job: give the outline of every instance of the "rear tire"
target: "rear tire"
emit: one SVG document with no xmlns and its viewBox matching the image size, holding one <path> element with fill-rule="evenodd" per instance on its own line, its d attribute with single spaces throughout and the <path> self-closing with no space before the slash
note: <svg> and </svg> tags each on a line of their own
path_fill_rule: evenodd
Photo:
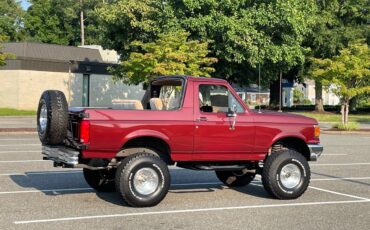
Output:
<svg viewBox="0 0 370 230">
<path fill-rule="evenodd" d="M 263 185 L 266 191 L 273 196 L 279 199 L 294 199 L 299 197 L 305 192 L 308 187 L 310 180 L 310 169 L 307 161 L 305 157 L 301 154 L 293 150 L 288 149 L 276 152 L 269 156 L 266 161 L 264 165 L 262 175 L 262 179 Z"/>
<path fill-rule="evenodd" d="M 170 176 L 168 168 L 165 162 L 160 158 L 149 153 L 136 153 L 138 154 L 131 155 L 125 158 L 120 164 L 117 169 L 115 181 L 116 181 L 116 188 L 126 202 L 133 207 L 145 207 L 154 206 L 164 199 L 164 198 L 168 192 L 170 185 Z"/>
<path fill-rule="evenodd" d="M 44 91 L 40 98 L 37 113 L 37 128 L 39 137 L 41 142 L 45 144 L 55 145 L 63 143 L 64 139 L 67 135 L 68 123 L 68 105 L 65 96 L 62 91 L 52 90 Z"/>
<path fill-rule="evenodd" d="M 247 172 L 245 173 L 241 170 L 237 171 L 215 171 L 216 175 L 220 181 L 224 183 L 226 186 L 233 187 L 240 187 L 248 185 L 254 179 L 256 174 L 254 173 Z"/>
</svg>

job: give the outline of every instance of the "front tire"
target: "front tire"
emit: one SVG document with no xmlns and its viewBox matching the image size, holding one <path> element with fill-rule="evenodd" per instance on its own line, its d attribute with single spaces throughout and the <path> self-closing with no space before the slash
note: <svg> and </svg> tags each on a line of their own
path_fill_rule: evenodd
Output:
<svg viewBox="0 0 370 230">
<path fill-rule="evenodd" d="M 115 180 L 116 182 L 116 188 L 126 202 L 133 207 L 145 207 L 154 206 L 164 199 L 164 198 L 168 192 L 170 185 L 170 176 L 168 168 L 165 162 L 158 157 L 148 153 L 137 153 L 126 158 L 121 162 L 117 169 Z"/>
<path fill-rule="evenodd" d="M 248 185 L 255 177 L 255 173 L 245 172 L 242 171 L 244 170 L 240 170 L 236 171 L 215 171 L 216 175 L 220 181 L 224 183 L 226 186 L 233 187 L 240 187 Z"/>
<path fill-rule="evenodd" d="M 262 179 L 263 185 L 266 191 L 273 196 L 279 199 L 294 199 L 299 197 L 305 192 L 308 187 L 310 180 L 310 169 L 307 161 L 305 157 L 301 154 L 293 150 L 284 150 L 282 151 L 276 152 L 269 156 L 266 161 L 264 165 L 262 175 Z"/>
</svg>

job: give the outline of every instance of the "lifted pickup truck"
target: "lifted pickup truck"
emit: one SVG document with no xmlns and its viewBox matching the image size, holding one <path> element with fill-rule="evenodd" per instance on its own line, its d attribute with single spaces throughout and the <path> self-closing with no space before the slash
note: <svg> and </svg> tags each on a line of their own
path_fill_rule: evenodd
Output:
<svg viewBox="0 0 370 230">
<path fill-rule="evenodd" d="M 139 207 L 156 205 L 167 195 L 171 181 L 168 166 L 173 165 L 184 168 L 199 170 L 214 170 L 220 181 L 231 187 L 245 186 L 253 180 L 256 174 L 261 174 L 264 188 L 274 197 L 281 199 L 293 199 L 302 195 L 308 187 L 310 180 L 310 169 L 307 161 L 316 161 L 324 149 L 319 143 L 320 130 L 316 120 L 298 115 L 250 110 L 237 95 L 231 86 L 224 80 L 208 78 L 197 78 L 186 76 L 168 76 L 157 78 L 151 82 L 142 100 L 120 100 L 123 109 L 99 108 L 68 108 L 64 93 L 54 90 L 45 91 L 41 96 L 37 113 L 38 131 L 41 142 L 44 159 L 54 161 L 54 167 L 83 168 L 83 174 L 88 184 L 99 192 L 118 191 L 129 205 Z"/>
</svg>

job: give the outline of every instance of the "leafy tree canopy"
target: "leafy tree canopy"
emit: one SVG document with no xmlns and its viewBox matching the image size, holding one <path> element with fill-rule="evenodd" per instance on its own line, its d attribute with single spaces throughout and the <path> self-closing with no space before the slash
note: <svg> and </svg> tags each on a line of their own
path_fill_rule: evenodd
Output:
<svg viewBox="0 0 370 230">
<path fill-rule="evenodd" d="M 370 92 L 370 51 L 368 45 L 362 41 L 349 44 L 348 48 L 344 48 L 340 50 L 340 54 L 330 59 L 322 59 L 314 58 L 312 59 L 313 65 L 311 69 L 311 74 L 314 79 L 318 79 L 328 88 L 330 87 L 335 94 L 341 98 L 342 105 L 345 107 L 343 111 L 348 111 L 348 104 L 350 99 L 356 96 L 365 94 Z M 348 119 L 343 119 L 344 123 L 346 123 Z"/>
<path fill-rule="evenodd" d="M 20 5 L 20 2 L 15 0 L 0 0 L 0 35 L 5 36 L 10 40 L 13 41 L 18 41 L 23 39 L 24 33 L 23 35 L 22 25 L 23 17 L 24 13 Z"/>
<path fill-rule="evenodd" d="M 99 44 L 101 37 L 100 29 L 94 9 L 103 3 L 99 0 L 86 0 L 82 1 L 70 0 L 66 0 L 62 1 L 58 0 L 30 0 L 31 5 L 28 9 L 25 16 L 24 23 L 25 29 L 28 35 L 28 40 L 49 43 L 67 45 L 80 45 L 80 11 L 83 10 L 85 15 L 84 20 L 85 28 L 86 44 Z"/>
<path fill-rule="evenodd" d="M 370 19 L 369 15 L 370 7 L 368 0 L 349 0 L 345 1 L 337 0 L 318 0 L 317 5 L 319 9 L 317 12 L 314 26 L 312 32 L 308 35 L 304 44 L 310 47 L 312 51 L 310 55 L 319 58 L 330 58 L 336 55 L 338 55 L 340 50 L 348 46 L 349 43 L 360 39 L 366 39 L 368 44 L 370 37 L 370 26 L 368 22 Z"/>
<path fill-rule="evenodd" d="M 13 54 L 5 53 L 2 52 L 3 45 L 2 47 L 1 43 L 4 41 L 8 39 L 8 38 L 4 36 L 0 36 L 0 67 L 1 66 L 7 65 L 6 64 L 5 60 L 7 59 L 11 59 L 15 57 Z"/>
<path fill-rule="evenodd" d="M 179 31 L 159 35 L 157 41 L 146 43 L 139 41 L 135 41 L 131 43 L 131 48 L 137 51 L 131 52 L 127 60 L 121 63 L 120 68 L 116 69 L 116 75 L 118 79 L 122 79 L 125 83 L 136 84 L 149 81 L 157 76 L 166 75 L 181 75 L 204 76 L 209 77 L 214 70 L 210 65 L 218 60 L 214 58 L 206 57 L 208 53 L 208 43 L 196 41 L 188 40 L 189 33 L 183 31 Z"/>
<path fill-rule="evenodd" d="M 316 9 L 314 0 L 276 0 L 272 1 L 254 0 L 243 0 L 239 1 L 221 0 L 217 1 L 209 0 L 191 0 L 167 1 L 145 0 L 141 1 L 127 0 L 119 0 L 112 4 L 106 4 L 102 9 L 98 10 L 101 19 L 107 29 L 107 36 L 110 48 L 115 48 L 121 53 L 124 60 L 132 47 L 128 46 L 132 41 L 137 40 L 144 42 L 150 42 L 156 40 L 159 34 L 184 29 L 191 33 L 191 38 L 206 41 L 213 41 L 210 45 L 210 55 L 218 58 L 219 62 L 215 66 L 214 76 L 226 78 L 242 82 L 255 81 L 256 77 L 255 71 L 257 63 L 262 63 L 264 74 L 263 81 L 265 85 L 277 77 L 276 72 L 281 71 L 288 72 L 292 67 L 303 63 L 306 50 L 301 44 L 305 36 L 310 30 L 311 26 L 314 22 L 314 14 Z"/>
</svg>

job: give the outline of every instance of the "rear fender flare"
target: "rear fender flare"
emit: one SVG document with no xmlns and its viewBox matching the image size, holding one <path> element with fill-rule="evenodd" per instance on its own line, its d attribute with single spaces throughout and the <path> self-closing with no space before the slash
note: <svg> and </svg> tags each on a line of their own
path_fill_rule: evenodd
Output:
<svg viewBox="0 0 370 230">
<path fill-rule="evenodd" d="M 137 130 L 135 131 L 130 133 L 123 138 L 121 142 L 123 144 L 120 146 L 123 146 L 130 140 L 141 137 L 152 137 L 160 139 L 167 143 L 171 147 L 169 144 L 169 138 L 164 134 L 160 132 L 152 130 L 144 129 L 140 129 L 142 130 Z"/>
</svg>

